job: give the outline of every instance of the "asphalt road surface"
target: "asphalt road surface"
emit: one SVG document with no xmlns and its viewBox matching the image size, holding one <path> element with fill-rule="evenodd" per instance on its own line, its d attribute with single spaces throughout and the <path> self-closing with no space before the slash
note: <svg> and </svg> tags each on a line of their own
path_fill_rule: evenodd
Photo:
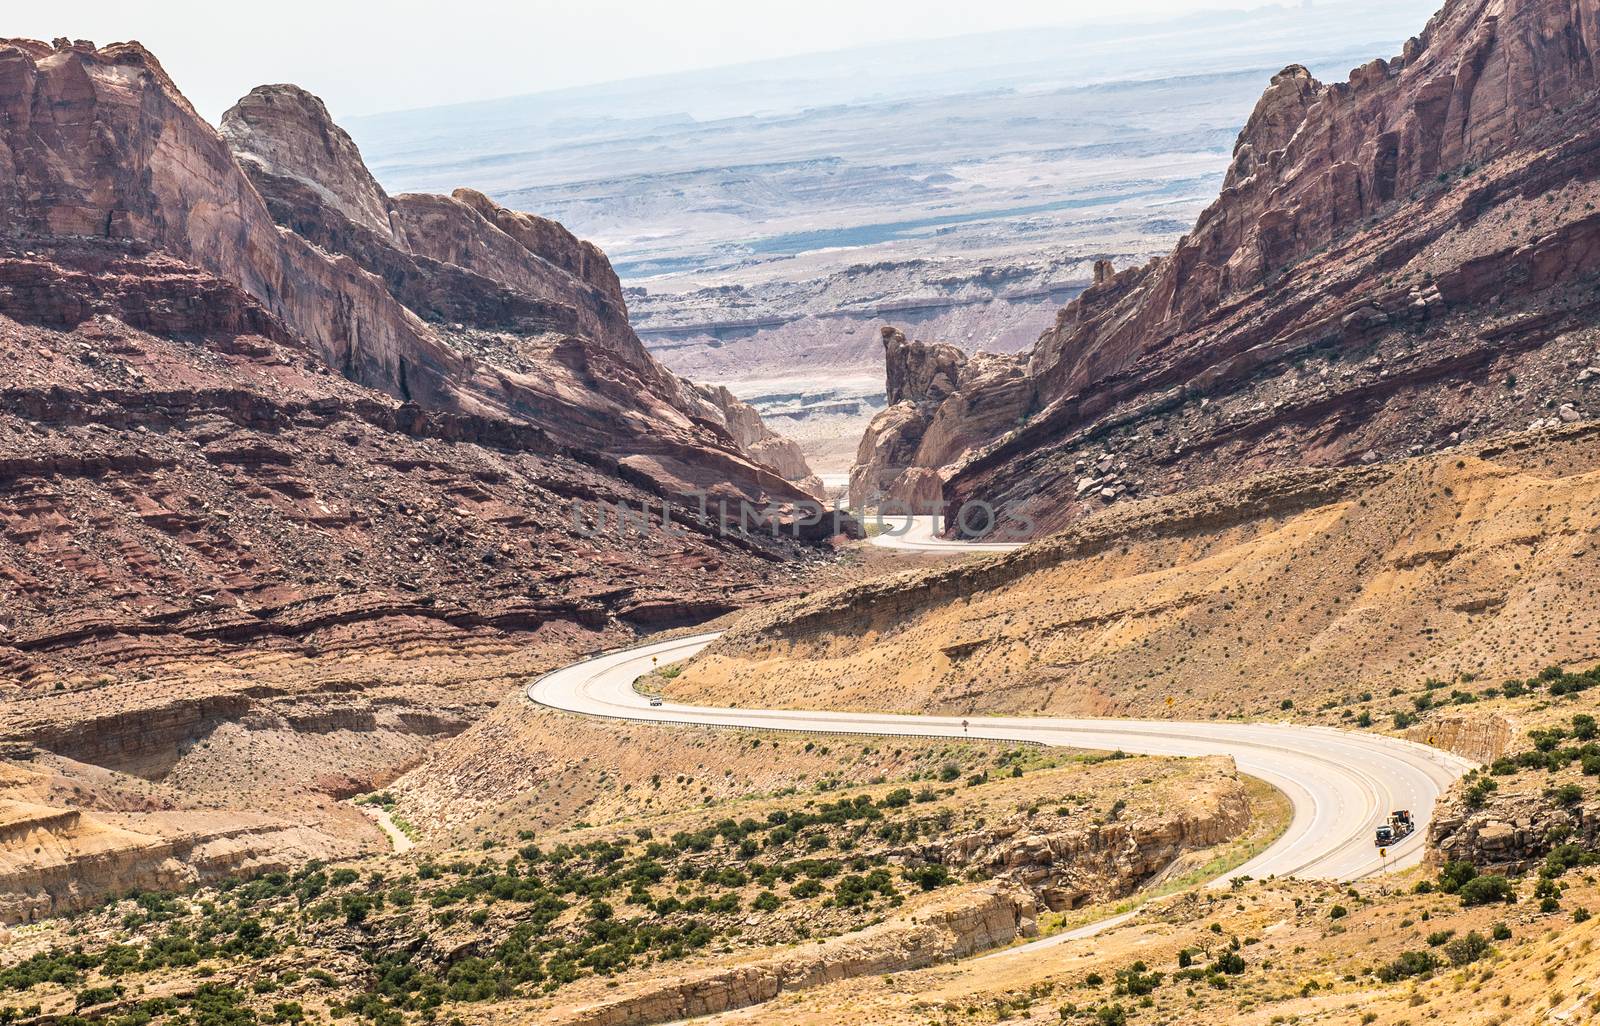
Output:
<svg viewBox="0 0 1600 1026">
<path fill-rule="evenodd" d="M 1274 785 L 1291 801 L 1290 825 L 1274 843 L 1228 876 L 1288 876 L 1348 881 L 1408 867 L 1422 860 L 1426 830 L 1439 796 L 1474 763 L 1428 746 L 1376 734 L 1273 722 L 1236 723 L 1147 720 L 925 716 L 854 712 L 713 708 L 667 703 L 654 707 L 632 685 L 655 667 L 690 658 L 715 641 L 719 634 L 702 634 L 606 653 L 549 673 L 528 688 L 532 702 L 576 714 L 646 722 L 834 734 L 987 739 L 1162 756 L 1231 755 L 1241 772 Z M 993 551 L 1017 546 L 973 546 L 934 538 L 932 522 L 920 517 L 903 535 L 879 535 L 874 543 L 899 549 Z M 1413 812 L 1417 831 L 1383 853 L 1374 843 L 1374 830 L 1399 808 Z M 1121 918 L 1048 940 L 1054 943 L 1113 925 Z"/>
</svg>

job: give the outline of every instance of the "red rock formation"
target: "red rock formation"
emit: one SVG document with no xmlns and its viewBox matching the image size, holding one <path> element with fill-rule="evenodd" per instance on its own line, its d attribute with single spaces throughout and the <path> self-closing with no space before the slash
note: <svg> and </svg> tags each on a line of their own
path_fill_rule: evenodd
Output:
<svg viewBox="0 0 1600 1026">
<path fill-rule="evenodd" d="M 798 501 L 804 493 L 739 448 L 720 409 L 650 360 L 629 327 L 619 284 L 603 254 L 552 222 L 498 208 L 481 195 L 387 197 L 317 99 L 292 87 L 263 87 L 228 114 L 228 142 L 204 123 L 142 46 L 10 42 L 0 47 L 0 333 L 9 371 L 0 385 L 0 678 L 29 682 L 87 665 L 210 652 L 234 644 L 333 647 L 533 630 L 553 621 L 585 628 L 713 615 L 766 590 L 776 562 L 805 554 L 791 538 L 723 537 L 711 523 L 676 516 L 677 534 L 593 531 L 595 502 L 655 507 L 697 487 L 731 499 Z"/>
<path fill-rule="evenodd" d="M 1035 346 L 1027 369 L 1038 395 L 1027 426 L 1012 434 L 991 434 L 987 445 L 944 473 L 951 505 L 978 498 L 1003 505 L 1026 505 L 1045 528 L 1067 523 L 1086 507 L 1078 486 L 1102 462 L 1126 463 L 1122 493 L 1173 491 L 1279 467 L 1392 458 L 1507 429 L 1595 412 L 1583 370 L 1600 359 L 1592 336 L 1600 255 L 1600 80 L 1600 0 L 1451 0 L 1401 55 L 1356 68 L 1347 83 L 1324 85 L 1298 66 L 1276 75 L 1241 135 L 1221 194 L 1172 254 L 1137 269 L 1102 273 Z"/>
<path fill-rule="evenodd" d="M 227 143 L 198 117 L 152 55 L 133 42 L 100 48 L 15 41 L 0 47 L 0 221 L 17 237 L 87 236 L 142 242 L 239 285 L 350 379 L 434 409 L 538 423 L 564 444 L 610 454 L 663 490 L 722 489 L 730 497 L 796 500 L 802 496 L 777 475 L 746 458 L 693 391 L 650 360 L 628 327 L 619 287 L 602 254 L 549 222 L 497 209 L 480 196 L 388 198 L 373 180 L 347 136 L 331 123 L 319 100 L 293 87 L 262 87 L 228 114 L 229 134 L 257 185 L 241 172 Z M 495 329 L 511 340 L 481 337 Z"/>
<path fill-rule="evenodd" d="M 889 406 L 873 418 L 859 446 L 850 481 L 851 508 L 879 507 L 927 512 L 938 508 L 943 496 L 943 469 L 959 461 L 970 449 L 1015 426 L 1032 401 L 1032 389 L 1017 358 L 980 352 L 970 358 L 953 345 L 906 340 L 902 332 L 888 326 L 882 328 Z"/>
<path fill-rule="evenodd" d="M 680 534 L 596 530 L 599 502 L 660 509 L 661 496 L 607 458 L 561 446 L 536 426 L 403 404 L 335 374 L 290 331 L 236 286 L 167 256 L 100 239 L 0 252 L 0 339 L 9 367 L 0 395 L 0 597 L 0 672 L 22 681 L 81 663 L 117 663 L 213 652 L 227 645 L 336 647 L 532 630 L 552 621 L 596 629 L 611 620 L 672 620 L 671 609 L 715 614 L 763 592 L 775 560 L 797 551 L 780 540 L 722 538 L 711 527 L 679 518 Z"/>
<path fill-rule="evenodd" d="M 821 479 L 812 472 L 798 443 L 769 429 L 754 407 L 740 400 L 724 386 L 697 385 L 695 390 L 721 413 L 725 427 L 742 449 L 817 500 L 824 498 L 824 487 Z"/>
<path fill-rule="evenodd" d="M 552 221 L 501 208 L 480 193 L 463 189 L 452 195 L 387 195 L 367 171 L 353 142 L 331 119 L 320 100 L 295 86 L 259 86 L 223 116 L 222 133 L 280 224 L 382 277 L 398 301 L 425 318 L 439 340 L 493 375 L 492 394 L 510 414 L 543 422 L 565 442 L 638 457 L 635 466 L 676 490 L 732 488 L 728 495 L 800 497 L 765 466 L 755 466 L 723 428 L 717 407 L 651 359 L 629 325 L 621 285 L 604 254 Z"/>
</svg>

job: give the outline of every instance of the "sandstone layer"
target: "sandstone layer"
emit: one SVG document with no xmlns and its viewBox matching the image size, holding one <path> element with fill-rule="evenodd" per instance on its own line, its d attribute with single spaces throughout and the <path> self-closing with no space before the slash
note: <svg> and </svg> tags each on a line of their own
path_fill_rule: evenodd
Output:
<svg viewBox="0 0 1600 1026">
<path fill-rule="evenodd" d="M 985 500 L 1043 532 L 1128 496 L 1166 494 L 1274 469 L 1383 461 L 1552 420 L 1592 416 L 1600 352 L 1576 335 L 1600 315 L 1600 174 L 1596 56 L 1600 41 L 1600 4 L 1592 0 L 1451 0 L 1400 55 L 1360 66 L 1345 83 L 1324 84 L 1296 65 L 1276 76 L 1238 139 L 1221 194 L 1168 256 L 1121 271 L 1101 267 L 1095 284 L 1065 309 L 1028 355 L 1027 376 L 1035 394 L 1019 426 L 1000 395 L 967 394 L 961 402 L 974 410 L 1005 409 L 997 430 L 958 429 L 974 450 L 952 464 L 926 464 L 944 479 L 947 505 Z"/>
<path fill-rule="evenodd" d="M 732 533 L 696 511 L 695 494 L 772 509 L 779 515 L 808 495 L 742 447 L 731 429 L 786 455 L 749 412 L 719 405 L 657 365 L 631 331 L 619 282 L 604 254 L 552 221 L 502 208 L 468 189 L 449 196 L 388 196 L 317 98 L 290 85 L 258 88 L 227 114 L 221 134 L 201 120 L 153 56 L 138 44 L 0 42 L 0 406 L 0 753 L 23 779 L 53 780 L 42 799 L 5 785 L 12 841 L 53 853 L 35 872 L 7 865 L 3 885 L 29 916 L 59 913 L 127 888 L 174 887 L 384 845 L 373 823 L 338 801 L 387 783 L 493 706 L 509 686 L 451 661 L 519 656 L 504 672 L 528 672 L 643 630 L 703 619 L 793 587 L 796 573 L 822 557 L 821 534 Z M 603 509 L 626 506 L 637 518 L 624 525 Z M 669 503 L 675 531 L 660 530 Z"/>
</svg>

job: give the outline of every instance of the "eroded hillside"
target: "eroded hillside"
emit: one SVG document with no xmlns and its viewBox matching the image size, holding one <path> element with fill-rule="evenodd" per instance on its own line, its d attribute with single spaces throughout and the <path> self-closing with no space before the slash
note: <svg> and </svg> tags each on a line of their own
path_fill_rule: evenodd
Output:
<svg viewBox="0 0 1600 1026">
<path fill-rule="evenodd" d="M 1275 469 L 1354 465 L 1430 452 L 1538 423 L 1592 416 L 1600 356 L 1592 329 L 1600 309 L 1596 54 L 1600 47 L 1600 6 L 1591 0 L 1451 0 L 1398 55 L 1356 67 L 1346 82 L 1324 83 L 1296 64 L 1274 78 L 1237 141 L 1222 191 L 1170 254 L 1139 267 L 1097 269 L 1094 285 L 1066 307 L 1026 357 L 1026 402 L 1010 379 L 961 390 L 942 406 L 944 444 L 927 449 L 921 469 L 937 473 L 952 511 L 969 500 L 993 503 L 1016 526 L 1031 520 L 1044 534 L 1115 501 L 1182 492 Z M 890 452 L 857 462 L 894 465 Z"/>
<path fill-rule="evenodd" d="M 1065 757 L 1037 750 L 942 744 L 932 763 L 870 786 L 846 786 L 832 776 L 712 807 L 648 811 L 607 828 L 577 824 L 545 830 L 511 809 L 517 830 L 468 847 L 434 846 L 364 865 L 310 863 L 296 870 L 183 894 L 145 894 L 77 918 L 31 926 L 0 962 L 0 1014 L 14 1020 L 89 1008 L 105 1016 L 194 1014 L 221 1008 L 244 1022 L 283 1015 L 284 1002 L 294 1002 L 294 1021 L 334 1021 L 353 1013 L 372 1023 L 453 1016 L 575 1023 L 653 1023 L 753 1004 L 861 975 L 929 965 L 1037 933 L 1054 910 L 1085 909 L 1201 867 L 1207 859 L 1238 860 L 1283 825 L 1273 801 L 1240 781 L 1229 761 Z M 723 734 L 777 753 L 809 742 L 790 736 Z M 86 943 L 73 937 L 74 925 L 93 935 Z"/>
<path fill-rule="evenodd" d="M 1525 676 L 1551 664 L 1586 665 L 1600 658 L 1595 595 L 1600 573 L 1600 431 L 1581 427 L 1516 435 L 1431 456 L 1360 469 L 1283 472 L 1170 498 L 1122 505 L 1015 553 L 822 593 L 759 611 L 739 624 L 673 682 L 670 694 L 687 701 L 823 708 L 885 708 L 921 711 L 1204 717 L 1277 715 L 1290 708 L 1340 707 L 1349 716 L 1386 716 L 1396 690 L 1418 690 L 1431 678 L 1447 681 Z"/>
<path fill-rule="evenodd" d="M 5 855 L 26 916 L 70 910 L 131 888 L 172 887 L 379 848 L 386 840 L 370 820 L 339 800 L 390 782 L 505 696 L 504 672 L 531 672 L 646 630 L 703 619 L 791 589 L 826 556 L 824 536 L 727 531 L 696 513 L 694 493 L 784 511 L 806 495 L 739 442 L 791 453 L 731 396 L 718 403 L 657 365 L 632 334 L 618 281 L 603 253 L 550 220 L 502 208 L 478 194 L 388 196 L 317 98 L 288 85 L 254 90 L 225 119 L 226 137 L 201 120 L 153 55 L 138 45 L 58 41 L 0 41 L 0 449 L 0 757 L 4 757 Z M 656 510 L 631 529 L 608 520 L 602 506 Z M 676 531 L 657 530 L 670 502 Z"/>
</svg>

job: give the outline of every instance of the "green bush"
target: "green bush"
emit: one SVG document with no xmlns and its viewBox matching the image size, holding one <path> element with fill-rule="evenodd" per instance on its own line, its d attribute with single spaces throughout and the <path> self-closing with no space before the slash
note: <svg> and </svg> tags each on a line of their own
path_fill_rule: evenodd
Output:
<svg viewBox="0 0 1600 1026">
<path fill-rule="evenodd" d="M 1097 1010 L 1095 1018 L 1098 1026 L 1125 1026 L 1128 1020 L 1127 1012 L 1120 1003 L 1101 1007 Z"/>
<path fill-rule="evenodd" d="M 1550 798 L 1558 805 L 1564 807 L 1570 807 L 1579 803 L 1584 799 L 1583 789 L 1578 784 L 1566 784 L 1553 789 L 1550 793 Z"/>
<path fill-rule="evenodd" d="M 1228 975 L 1238 975 L 1243 973 L 1247 967 L 1243 958 L 1235 952 L 1230 951 L 1218 956 L 1211 967 L 1212 971 Z"/>
<path fill-rule="evenodd" d="M 1441 871 L 1438 880 L 1438 887 L 1440 891 L 1449 894 L 1456 894 L 1467 883 L 1477 877 L 1478 873 L 1476 867 L 1470 862 L 1462 860 L 1453 860 L 1446 862 Z"/>
<path fill-rule="evenodd" d="M 1508 879 L 1498 873 L 1473 878 L 1461 886 L 1458 893 L 1463 905 L 1468 907 L 1479 906 L 1500 902 L 1512 903 L 1516 900 L 1515 890 Z"/>
<path fill-rule="evenodd" d="M 1161 985 L 1163 978 L 1162 973 L 1151 973 L 1144 961 L 1139 961 L 1116 973 L 1116 993 L 1136 997 L 1141 997 L 1152 993 Z"/>
<path fill-rule="evenodd" d="M 1439 961 L 1432 953 L 1423 951 L 1407 951 L 1394 961 L 1378 970 L 1377 975 L 1380 980 L 1386 983 L 1392 983 L 1402 979 L 1425 975 L 1434 972 L 1439 966 Z"/>
<path fill-rule="evenodd" d="M 1498 784 L 1492 777 L 1484 776 L 1476 780 L 1468 789 L 1465 795 L 1465 802 L 1469 808 L 1475 809 L 1480 808 L 1486 803 L 1488 795 L 1498 790 Z"/>
<path fill-rule="evenodd" d="M 930 891 L 951 883 L 953 878 L 948 868 L 941 864 L 932 864 L 906 870 L 905 875 L 923 891 Z"/>
</svg>

